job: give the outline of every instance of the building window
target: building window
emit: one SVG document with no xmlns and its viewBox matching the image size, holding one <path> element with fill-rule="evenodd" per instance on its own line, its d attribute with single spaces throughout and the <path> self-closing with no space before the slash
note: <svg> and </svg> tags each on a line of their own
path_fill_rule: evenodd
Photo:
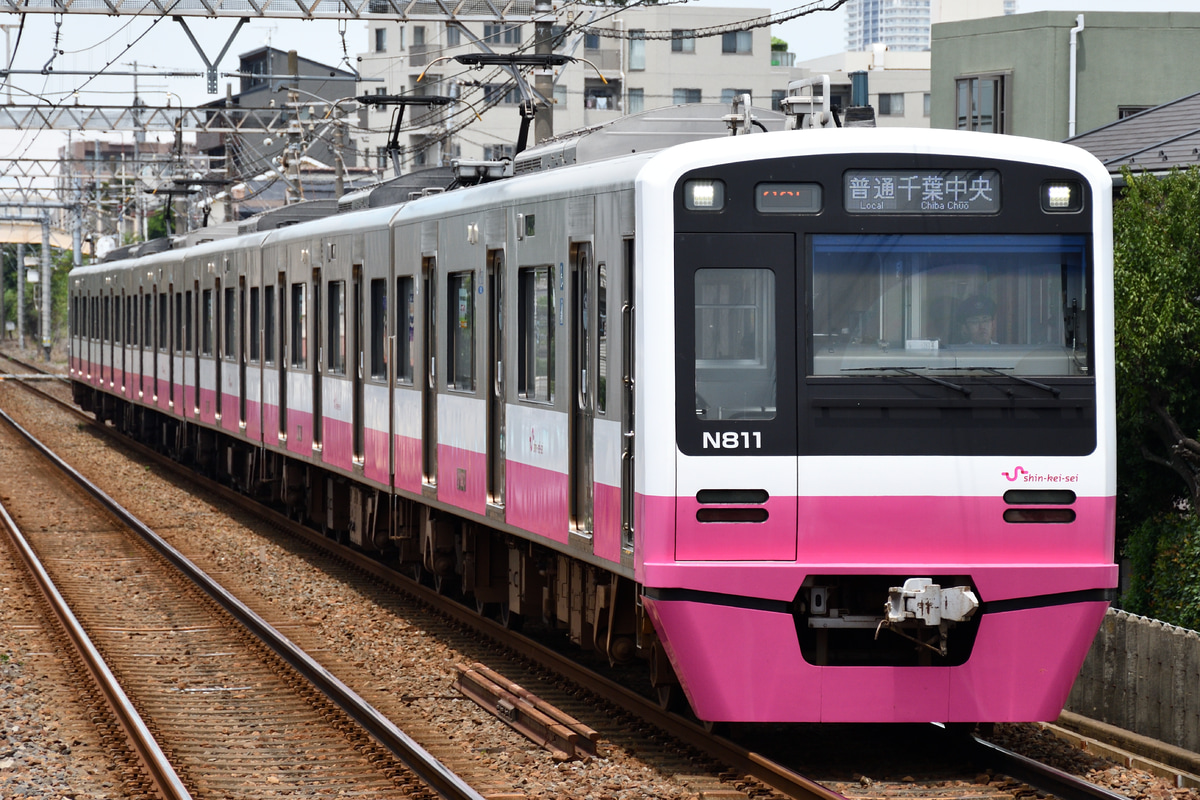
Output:
<svg viewBox="0 0 1200 800">
<path fill-rule="evenodd" d="M 748 54 L 752 52 L 752 33 L 749 31 L 736 31 L 722 34 L 722 53 L 729 54 Z"/>
<path fill-rule="evenodd" d="M 375 87 L 375 95 L 380 96 L 384 96 L 388 93 L 386 87 L 379 86 L 381 87 Z"/>
<path fill-rule="evenodd" d="M 673 101 L 675 105 L 701 103 L 701 90 L 697 88 L 677 88 L 673 90 Z"/>
<path fill-rule="evenodd" d="M 563 84 L 555 84 L 553 96 L 555 109 L 561 108 L 567 109 L 568 95 L 567 87 Z"/>
<path fill-rule="evenodd" d="M 380 146 L 376 148 L 376 160 L 378 169 L 386 169 L 388 160 L 386 147 Z"/>
<path fill-rule="evenodd" d="M 878 95 L 878 112 L 880 116 L 904 116 L 904 93 L 882 93 Z"/>
<path fill-rule="evenodd" d="M 522 41 L 520 25 L 496 23 L 489 23 L 484 25 L 484 41 L 491 44 L 519 45 Z"/>
<path fill-rule="evenodd" d="M 1125 119 L 1152 108 L 1152 106 L 1141 105 L 1139 106 L 1118 106 L 1118 119 Z"/>
<path fill-rule="evenodd" d="M 672 33 L 671 48 L 672 52 L 681 53 L 695 53 L 695 44 L 694 31 L 690 30 L 673 29 Z"/>
<path fill-rule="evenodd" d="M 644 89 L 640 88 L 630 88 L 628 91 L 628 114 L 635 114 L 644 111 Z"/>
<path fill-rule="evenodd" d="M 514 145 L 488 145 L 483 148 L 484 155 L 483 158 L 486 161 L 498 161 L 506 159 L 512 159 L 514 156 Z"/>
<path fill-rule="evenodd" d="M 984 75 L 971 77 L 956 79 L 956 129 L 998 133 L 1006 133 L 1009 128 L 1007 117 L 1009 83 L 1003 75 Z"/>
<path fill-rule="evenodd" d="M 455 25 L 448 25 L 446 29 L 446 42 L 448 46 L 459 46 L 461 43 L 461 30 Z"/>
<path fill-rule="evenodd" d="M 520 104 L 521 100 L 518 88 L 511 84 L 487 84 L 484 88 L 484 98 L 486 104 L 491 105 L 500 103 L 512 105 Z"/>
<path fill-rule="evenodd" d="M 374 29 L 374 51 L 378 53 L 386 52 L 387 29 L 382 27 Z"/>
<path fill-rule="evenodd" d="M 629 48 L 629 70 L 645 70 L 646 66 L 645 57 L 645 29 L 636 29 L 630 31 Z"/>
<path fill-rule="evenodd" d="M 584 37 L 585 49 L 590 50 L 599 50 L 601 46 L 601 38 L 597 33 L 585 33 Z"/>
<path fill-rule="evenodd" d="M 782 101 L 786 98 L 787 94 L 786 90 L 772 90 L 771 99 L 771 109 L 777 111 L 783 111 Z"/>
<path fill-rule="evenodd" d="M 931 93 L 927 92 L 923 94 L 923 117 L 929 118 L 931 114 Z"/>
<path fill-rule="evenodd" d="M 737 96 L 744 94 L 749 95 L 753 93 L 748 89 L 723 89 L 721 93 L 721 102 L 724 104 L 731 104 Z M 693 102 L 699 102 L 698 100 Z"/>
<path fill-rule="evenodd" d="M 414 47 L 424 46 L 425 42 L 425 26 L 414 26 L 413 31 L 413 43 Z"/>
</svg>

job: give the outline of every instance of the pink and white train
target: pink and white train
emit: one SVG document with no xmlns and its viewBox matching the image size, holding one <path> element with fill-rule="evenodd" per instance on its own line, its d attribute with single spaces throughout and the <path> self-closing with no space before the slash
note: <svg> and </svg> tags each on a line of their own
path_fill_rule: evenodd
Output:
<svg viewBox="0 0 1200 800">
<path fill-rule="evenodd" d="M 711 721 L 994 721 L 1055 719 L 1116 587 L 1111 181 L 1097 160 L 1072 146 L 999 135 L 908 129 L 787 130 L 770 111 L 759 114 L 770 132 L 721 136 L 721 109 L 698 106 L 660 110 L 520 153 L 511 176 L 277 228 L 254 220 L 209 241 L 87 266 L 71 274 L 71 371 L 77 401 L 104 419 L 351 542 L 462 592 L 506 621 L 545 620 L 616 662 L 645 657 L 664 703 L 685 696 L 698 718 Z"/>
</svg>

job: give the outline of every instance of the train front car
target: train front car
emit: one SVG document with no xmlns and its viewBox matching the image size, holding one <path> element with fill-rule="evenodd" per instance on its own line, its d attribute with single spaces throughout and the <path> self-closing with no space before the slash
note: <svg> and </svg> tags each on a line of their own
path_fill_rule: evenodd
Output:
<svg viewBox="0 0 1200 800">
<path fill-rule="evenodd" d="M 745 136 L 672 148 L 650 161 L 638 180 L 639 239 L 636 564 L 645 607 L 697 716 L 712 721 L 1010 721 L 1056 719 L 1118 582 L 1114 556 L 1115 458 L 1111 259 L 1111 181 L 1095 158 L 1070 146 L 1003 136 L 938 131 L 845 129 Z"/>
</svg>

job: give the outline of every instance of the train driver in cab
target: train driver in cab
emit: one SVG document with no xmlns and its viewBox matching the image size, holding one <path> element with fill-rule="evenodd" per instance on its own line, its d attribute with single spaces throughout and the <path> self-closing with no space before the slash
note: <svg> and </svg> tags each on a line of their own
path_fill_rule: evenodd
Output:
<svg viewBox="0 0 1200 800">
<path fill-rule="evenodd" d="M 995 304 L 991 299 L 984 296 L 974 296 L 964 300 L 959 309 L 959 317 L 962 321 L 960 335 L 960 342 L 969 345 L 995 345 Z"/>
</svg>

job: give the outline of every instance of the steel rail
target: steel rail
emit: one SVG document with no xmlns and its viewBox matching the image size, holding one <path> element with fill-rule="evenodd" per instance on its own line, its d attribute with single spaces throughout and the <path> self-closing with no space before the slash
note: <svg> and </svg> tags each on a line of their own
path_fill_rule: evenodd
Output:
<svg viewBox="0 0 1200 800">
<path fill-rule="evenodd" d="M 15 549 L 31 575 L 60 625 L 119 723 L 157 793 L 165 800 L 191 800 L 191 795 L 88 635 L 53 582 L 34 551 L 4 506 L 0 503 L 0 521 Z M 28 440 L 28 434 L 7 414 L 0 409 L 0 417 Z"/>
<path fill-rule="evenodd" d="M 449 800 L 485 800 L 482 796 L 402 731 L 391 721 L 300 648 L 225 589 L 100 488 L 64 461 L 0 409 L 0 416 L 64 473 L 100 502 L 160 554 L 182 572 L 212 599 L 347 714 L 411 770 L 415 776 L 440 796 Z M 189 481 L 199 477 L 189 472 Z"/>
<path fill-rule="evenodd" d="M 1126 796 L 1004 748 L 971 734 L 965 742 L 964 754 L 977 762 L 1052 794 L 1062 800 L 1129 800 Z"/>
</svg>

